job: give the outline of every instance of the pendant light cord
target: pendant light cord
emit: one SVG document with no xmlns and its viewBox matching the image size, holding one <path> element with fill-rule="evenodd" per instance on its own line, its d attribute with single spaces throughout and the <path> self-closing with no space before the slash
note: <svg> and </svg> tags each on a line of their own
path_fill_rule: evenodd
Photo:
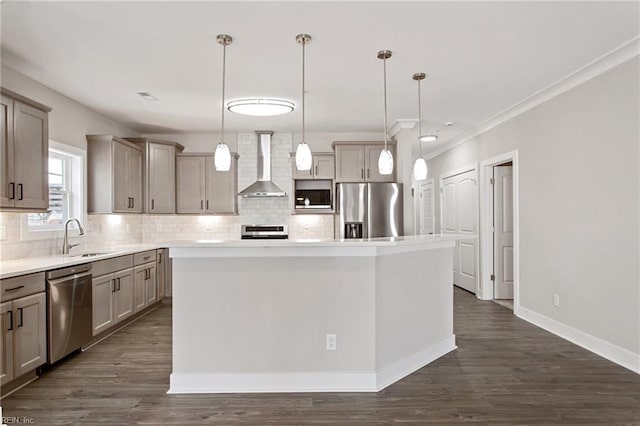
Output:
<svg viewBox="0 0 640 426">
<path fill-rule="evenodd" d="M 422 122 L 421 101 L 421 80 L 419 79 L 417 80 L 418 84 L 418 95 L 419 117 L 419 134 L 418 138 L 419 146 L 419 157 L 422 158 L 422 149 L 421 151 L 422 143 L 421 139 L 422 135 Z"/>
<path fill-rule="evenodd" d="M 387 59 L 386 56 L 383 60 L 383 64 L 384 86 L 384 127 L 385 125 L 384 132 L 384 138 L 385 144 L 384 148 L 386 152 L 387 150 L 387 127 L 388 129 L 387 122 L 387 86 L 386 67 L 386 63 Z"/>
<path fill-rule="evenodd" d="M 303 36 L 302 43 L 302 143 L 305 143 L 305 51 L 306 41 Z"/>
<path fill-rule="evenodd" d="M 222 102 L 221 115 L 221 130 L 220 143 L 224 143 L 224 134 L 225 126 L 224 128 L 225 106 L 224 104 L 225 100 L 225 90 L 226 68 L 226 50 L 227 44 L 223 42 L 223 59 L 222 82 L 222 99 L 221 104 Z"/>
</svg>

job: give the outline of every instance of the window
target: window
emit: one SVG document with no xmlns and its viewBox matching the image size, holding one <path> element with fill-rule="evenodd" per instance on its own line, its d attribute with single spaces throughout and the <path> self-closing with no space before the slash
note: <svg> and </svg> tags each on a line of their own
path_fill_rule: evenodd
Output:
<svg viewBox="0 0 640 426">
<path fill-rule="evenodd" d="M 49 195 L 49 208 L 47 212 L 39 213 L 26 213 L 22 215 L 21 228 L 21 240 L 56 238 L 64 226 L 65 221 L 71 217 L 78 218 L 82 223 L 84 208 L 83 191 L 84 185 L 84 166 L 86 162 L 86 151 L 70 146 L 50 141 L 49 146 L 48 171 Z"/>
<path fill-rule="evenodd" d="M 55 150 L 50 150 L 49 155 L 48 164 L 49 172 L 48 176 L 49 186 L 49 211 L 45 213 L 32 213 L 28 214 L 28 225 L 29 229 L 54 229 L 61 228 L 66 220 L 70 217 L 71 181 L 71 169 L 72 157 Z"/>
</svg>

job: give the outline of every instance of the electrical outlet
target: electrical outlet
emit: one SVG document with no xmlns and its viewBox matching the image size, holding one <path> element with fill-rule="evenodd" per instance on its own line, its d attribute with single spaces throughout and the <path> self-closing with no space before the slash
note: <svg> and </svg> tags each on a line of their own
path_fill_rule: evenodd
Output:
<svg viewBox="0 0 640 426">
<path fill-rule="evenodd" d="M 1 227 L 0 225 L 0 240 L 4 241 L 5 240 L 7 239 L 7 231 L 6 226 L 2 225 Z"/>
<path fill-rule="evenodd" d="M 337 336 L 334 334 L 327 334 L 326 337 L 326 350 L 329 351 L 335 351 L 337 348 Z"/>
<path fill-rule="evenodd" d="M 554 294 L 553 299 L 553 303 L 555 307 L 559 307 L 560 305 L 560 298 L 558 294 Z"/>
</svg>

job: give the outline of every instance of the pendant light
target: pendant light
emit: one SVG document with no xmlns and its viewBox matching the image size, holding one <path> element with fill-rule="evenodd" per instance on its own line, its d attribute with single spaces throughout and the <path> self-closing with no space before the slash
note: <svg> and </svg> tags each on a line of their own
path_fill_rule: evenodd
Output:
<svg viewBox="0 0 640 426">
<path fill-rule="evenodd" d="M 425 180 L 427 176 L 427 166 L 426 162 L 422 157 L 422 143 L 423 139 L 422 130 L 421 97 L 421 80 L 425 79 L 426 76 L 425 73 L 415 73 L 412 78 L 417 81 L 418 85 L 418 91 L 419 129 L 419 135 L 418 139 L 419 149 L 419 157 L 415 160 L 413 171 L 415 180 Z"/>
<path fill-rule="evenodd" d="M 377 58 L 383 60 L 384 84 L 384 148 L 381 152 L 378 161 L 378 167 L 380 175 L 390 175 L 393 171 L 394 162 L 392 153 L 387 149 L 387 131 L 388 127 L 387 122 L 387 99 L 386 76 L 386 62 L 392 55 L 392 51 L 387 50 L 378 51 Z"/>
<path fill-rule="evenodd" d="M 229 171 L 231 164 L 231 157 L 228 145 L 224 141 L 224 135 L 225 95 L 226 60 L 226 47 L 232 43 L 232 37 L 225 34 L 221 34 L 217 35 L 217 42 L 223 46 L 223 59 L 222 82 L 222 109 L 220 141 L 216 148 L 214 156 L 214 163 L 216 171 Z"/>
<path fill-rule="evenodd" d="M 305 46 L 311 42 L 311 36 L 307 34 L 299 34 L 295 37 L 297 42 L 302 45 L 302 141 L 298 144 L 295 157 L 296 165 L 296 169 L 300 171 L 307 171 L 311 169 L 312 165 L 312 154 L 308 145 L 305 141 Z"/>
</svg>

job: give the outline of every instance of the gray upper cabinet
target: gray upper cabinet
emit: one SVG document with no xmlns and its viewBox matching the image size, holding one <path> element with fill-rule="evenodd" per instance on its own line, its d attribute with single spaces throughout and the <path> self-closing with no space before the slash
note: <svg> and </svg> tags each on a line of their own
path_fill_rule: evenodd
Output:
<svg viewBox="0 0 640 426">
<path fill-rule="evenodd" d="M 295 164 L 295 158 L 293 158 L 292 163 L 293 170 L 292 174 L 294 179 L 327 179 L 332 180 L 335 176 L 335 157 L 334 153 L 313 153 L 313 164 L 311 169 L 307 171 L 298 171 Z"/>
<path fill-rule="evenodd" d="M 48 175 L 48 113 L 50 108 L 5 89 L 1 89 L 0 116 L 0 209 L 5 210 L 40 211 L 46 211 L 49 206 Z"/>
<path fill-rule="evenodd" d="M 237 154 L 232 153 L 231 169 L 226 172 L 215 171 L 213 156 L 209 154 L 187 153 L 176 155 L 177 207 L 177 213 L 184 214 L 237 214 Z"/>
<path fill-rule="evenodd" d="M 388 148 L 391 152 L 395 160 L 394 170 L 391 175 L 381 175 L 378 171 L 378 158 L 381 152 L 384 148 L 384 144 L 379 142 L 334 142 L 333 145 L 335 152 L 335 179 L 337 183 L 342 182 L 395 182 L 397 165 L 396 144 L 395 142 L 388 143 Z"/>
<path fill-rule="evenodd" d="M 87 135 L 88 149 L 88 213 L 142 213 L 143 207 L 142 187 L 143 159 L 143 152 L 140 147 L 126 140 L 110 135 Z"/>
<path fill-rule="evenodd" d="M 126 138 L 127 140 L 136 144 L 142 148 L 144 153 L 143 172 L 143 187 L 144 199 L 143 212 L 153 214 L 172 214 L 176 213 L 176 154 L 182 152 L 184 147 L 178 143 L 146 138 Z"/>
</svg>

